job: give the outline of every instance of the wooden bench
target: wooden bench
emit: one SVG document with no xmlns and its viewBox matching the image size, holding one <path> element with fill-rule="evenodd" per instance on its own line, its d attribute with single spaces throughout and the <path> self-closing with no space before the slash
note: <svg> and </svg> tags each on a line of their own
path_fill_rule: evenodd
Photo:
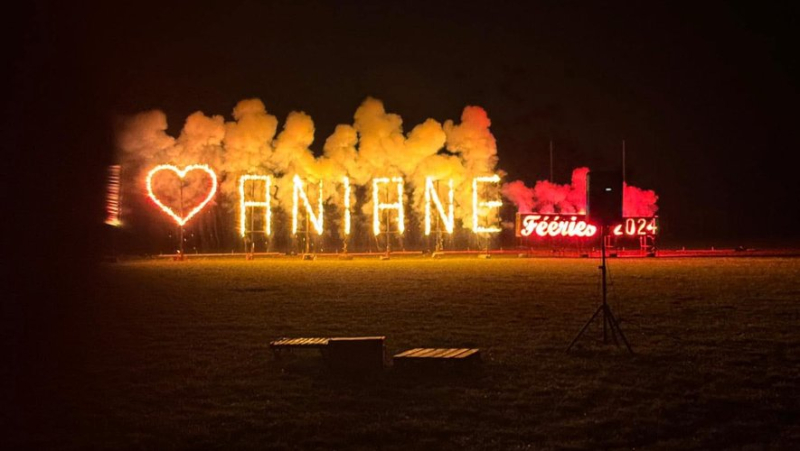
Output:
<svg viewBox="0 0 800 451">
<path fill-rule="evenodd" d="M 329 345 L 330 338 L 283 338 L 270 342 L 269 346 L 276 358 L 279 358 L 282 351 L 291 351 L 295 349 L 318 349 L 322 350 Z"/>
<path fill-rule="evenodd" d="M 276 358 L 280 358 L 281 352 L 299 349 L 319 349 L 328 364 L 332 369 L 343 370 L 367 370 L 383 368 L 385 358 L 384 349 L 384 343 L 385 337 L 381 336 L 373 337 L 344 337 L 292 338 L 283 338 L 270 342 L 270 346 Z"/>
<path fill-rule="evenodd" d="M 480 350 L 476 348 L 415 348 L 399 353 L 393 357 L 394 364 L 399 367 L 412 366 L 419 364 L 434 365 L 455 365 L 462 366 L 474 363 L 480 361 Z"/>
</svg>

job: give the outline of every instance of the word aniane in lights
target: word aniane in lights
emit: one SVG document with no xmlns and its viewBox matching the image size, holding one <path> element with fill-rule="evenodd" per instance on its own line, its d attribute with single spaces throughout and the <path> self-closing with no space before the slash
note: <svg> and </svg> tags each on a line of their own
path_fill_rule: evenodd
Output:
<svg viewBox="0 0 800 451">
<path fill-rule="evenodd" d="M 150 198 L 158 207 L 175 220 L 178 225 L 183 226 L 209 203 L 216 193 L 218 184 L 216 174 L 206 165 L 197 164 L 189 165 L 181 169 L 173 165 L 163 164 L 155 167 L 147 174 L 146 181 L 147 192 Z M 182 183 L 187 173 L 194 171 L 201 171 L 207 174 L 210 178 L 211 182 L 211 186 L 205 198 L 185 215 L 181 216 L 170 207 L 161 202 L 153 191 L 152 182 L 154 176 L 163 171 L 169 171 L 174 173 L 180 178 Z"/>
<path fill-rule="evenodd" d="M 218 185 L 216 174 L 207 165 L 195 164 L 180 168 L 167 164 L 154 167 L 147 175 L 146 180 L 148 195 L 157 206 L 180 225 L 184 225 L 210 202 L 216 193 Z M 205 198 L 189 212 L 183 216 L 162 202 L 153 191 L 153 177 L 163 171 L 174 172 L 182 181 L 189 172 L 197 170 L 204 172 L 211 179 L 211 186 Z M 245 174 L 238 179 L 238 229 L 241 237 L 247 234 L 247 213 L 256 214 L 254 209 L 263 209 L 263 232 L 271 236 L 273 176 L 255 174 Z M 402 234 L 405 230 L 404 192 L 405 188 L 403 177 L 381 177 L 372 179 L 373 231 L 377 236 L 381 231 L 382 213 L 392 209 L 396 212 L 397 231 Z M 305 188 L 303 179 L 298 175 L 293 175 L 292 233 L 297 234 L 301 201 L 305 210 L 305 214 L 316 233 L 320 235 L 324 232 L 324 207 L 323 182 L 319 181 L 316 205 L 312 205 Z M 428 176 L 425 181 L 425 234 L 430 235 L 433 205 L 447 233 L 453 233 L 455 227 L 454 212 L 454 183 L 452 179 L 447 180 L 447 202 L 443 202 L 437 189 L 436 179 Z M 478 193 L 479 187 L 485 184 L 497 184 L 501 180 L 498 175 L 475 177 L 472 182 L 473 218 L 473 233 L 498 233 L 501 229 L 496 226 L 481 226 L 481 217 L 488 214 L 487 209 L 503 206 L 500 200 L 485 200 Z M 342 178 L 343 195 L 343 229 L 345 235 L 351 234 L 352 186 L 348 176 Z M 382 201 L 381 192 L 387 193 Z M 389 203 L 389 197 L 397 199 Z M 397 194 L 390 195 L 393 190 Z"/>
</svg>

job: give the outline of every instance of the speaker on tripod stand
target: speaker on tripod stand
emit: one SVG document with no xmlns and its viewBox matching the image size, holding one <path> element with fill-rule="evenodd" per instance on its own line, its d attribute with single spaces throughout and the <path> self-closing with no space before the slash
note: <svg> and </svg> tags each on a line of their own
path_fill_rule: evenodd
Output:
<svg viewBox="0 0 800 451">
<path fill-rule="evenodd" d="M 598 226 L 607 226 L 621 221 L 623 212 L 623 184 L 621 171 L 615 170 L 596 171 L 592 170 L 587 175 L 587 213 L 591 222 Z"/>
<path fill-rule="evenodd" d="M 622 220 L 623 198 L 623 182 L 621 170 L 607 170 L 605 171 L 590 171 L 587 176 L 587 213 L 589 221 L 598 227 L 600 232 L 601 250 L 601 264 L 599 268 L 601 272 L 602 284 L 602 303 L 572 341 L 567 349 L 568 352 L 597 317 L 602 315 L 603 327 L 603 342 L 608 344 L 609 336 L 618 344 L 617 335 L 621 338 L 630 353 L 634 353 L 607 302 L 607 282 L 606 241 L 610 226 Z"/>
</svg>

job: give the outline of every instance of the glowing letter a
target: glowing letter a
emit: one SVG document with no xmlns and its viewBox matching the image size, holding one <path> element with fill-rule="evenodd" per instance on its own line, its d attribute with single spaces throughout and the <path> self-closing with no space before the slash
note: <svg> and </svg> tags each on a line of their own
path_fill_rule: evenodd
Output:
<svg viewBox="0 0 800 451">
<path fill-rule="evenodd" d="M 239 180 L 239 209 L 240 213 L 239 222 L 239 228 L 240 234 L 243 238 L 246 233 L 246 211 L 248 207 L 253 208 L 264 208 L 264 231 L 267 235 L 271 235 L 271 214 L 270 199 L 271 177 L 260 175 L 242 175 Z M 264 182 L 264 201 L 245 200 L 245 183 L 249 181 L 254 182 L 259 180 Z"/>
</svg>

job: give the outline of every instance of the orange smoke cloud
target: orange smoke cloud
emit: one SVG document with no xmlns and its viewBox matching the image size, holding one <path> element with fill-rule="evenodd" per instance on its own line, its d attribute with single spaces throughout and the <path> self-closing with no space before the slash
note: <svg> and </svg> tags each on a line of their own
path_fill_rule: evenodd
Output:
<svg viewBox="0 0 800 451">
<path fill-rule="evenodd" d="M 335 182 L 347 175 L 354 186 L 369 186 L 373 178 L 403 176 L 408 186 L 409 204 L 421 213 L 424 208 L 425 177 L 454 181 L 457 205 L 471 205 L 470 190 L 472 177 L 496 174 L 497 156 L 496 140 L 490 130 L 491 121 L 483 107 L 465 106 L 459 124 L 449 119 L 443 123 L 430 118 L 404 132 L 402 119 L 398 114 L 387 112 L 382 101 L 368 96 L 355 111 L 352 124 L 340 124 L 324 142 L 323 155 L 316 157 L 310 147 L 315 140 L 315 126 L 312 118 L 304 112 L 290 112 L 279 132 L 278 119 L 269 113 L 259 99 L 241 100 L 232 111 L 233 121 L 226 121 L 221 115 L 209 116 L 197 111 L 188 117 L 178 138 L 168 136 L 166 117 L 163 112 L 156 110 L 141 113 L 120 121 L 117 128 L 117 145 L 124 165 L 135 186 L 149 168 L 156 164 L 173 164 L 179 166 L 198 163 L 207 164 L 219 174 L 222 203 L 229 208 L 235 208 L 234 200 L 238 194 L 237 181 L 244 174 L 270 174 L 274 176 L 275 198 L 283 208 L 290 208 L 292 200 L 292 176 L 298 175 L 309 183 L 324 181 L 324 201 L 341 205 L 343 201 Z M 470 225 L 467 208 L 458 210 L 459 219 Z M 363 211 L 372 211 L 368 201 Z"/>
</svg>

